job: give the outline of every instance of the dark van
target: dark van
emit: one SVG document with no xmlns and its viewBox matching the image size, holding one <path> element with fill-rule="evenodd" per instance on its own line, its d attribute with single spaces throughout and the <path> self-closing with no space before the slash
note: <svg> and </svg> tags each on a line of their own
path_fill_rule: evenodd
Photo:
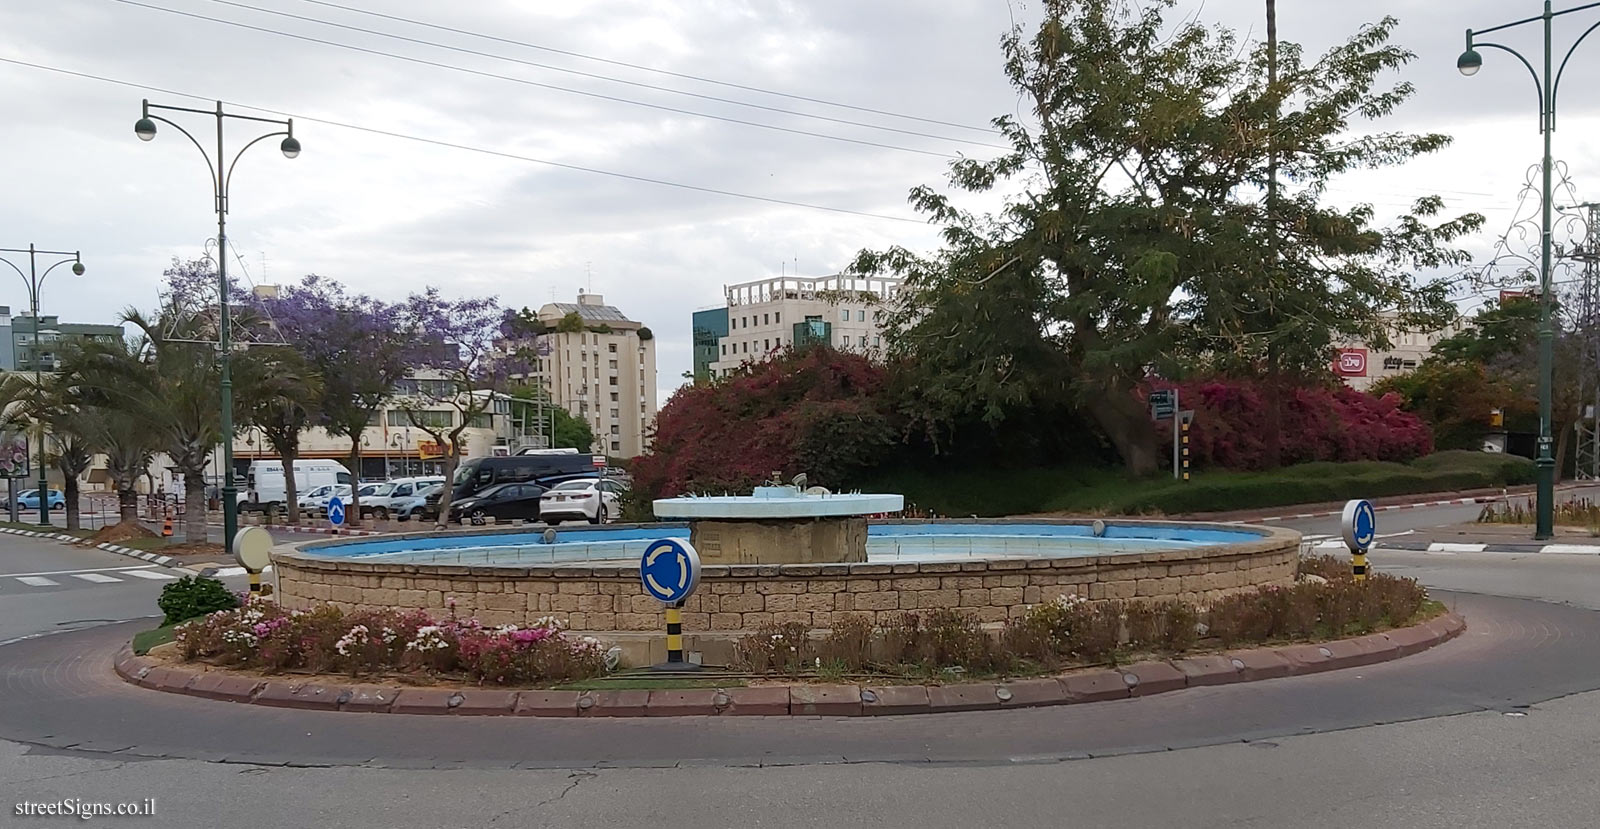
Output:
<svg viewBox="0 0 1600 829">
<path fill-rule="evenodd" d="M 541 454 L 474 458 L 462 463 L 453 480 L 452 500 L 460 500 L 496 484 L 533 482 L 547 487 L 565 480 L 583 477 L 596 477 L 600 474 L 591 455 L 578 453 L 566 454 Z"/>
</svg>

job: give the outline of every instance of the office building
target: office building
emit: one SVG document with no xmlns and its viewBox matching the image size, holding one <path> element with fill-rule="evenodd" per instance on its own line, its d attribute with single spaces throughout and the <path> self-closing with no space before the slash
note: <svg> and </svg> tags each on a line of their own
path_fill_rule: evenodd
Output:
<svg viewBox="0 0 1600 829">
<path fill-rule="evenodd" d="M 717 338 L 716 350 L 705 366 L 707 376 L 724 376 L 743 363 L 761 360 L 786 348 L 821 342 L 839 350 L 870 354 L 881 354 L 884 317 L 888 311 L 886 305 L 897 293 L 902 282 L 896 278 L 841 275 L 812 278 L 779 277 L 726 286 L 726 307 L 714 310 L 726 312 L 726 332 Z M 700 322 L 704 313 L 709 323 L 715 319 L 711 310 L 696 313 L 696 374 L 700 374 Z M 707 324 L 706 332 L 716 330 Z"/>
</svg>

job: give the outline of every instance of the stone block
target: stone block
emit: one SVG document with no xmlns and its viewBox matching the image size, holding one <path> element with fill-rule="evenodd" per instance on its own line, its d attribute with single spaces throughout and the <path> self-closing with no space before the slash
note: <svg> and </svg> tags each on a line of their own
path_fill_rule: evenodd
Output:
<svg viewBox="0 0 1600 829">
<path fill-rule="evenodd" d="M 596 583 L 592 581 L 562 581 L 557 584 L 558 593 L 576 595 L 589 595 L 598 593 L 598 588 Z"/>
<path fill-rule="evenodd" d="M 363 685 L 358 685 L 343 689 L 338 698 L 339 710 L 353 712 L 387 712 L 402 689 L 394 687 Z"/>
<path fill-rule="evenodd" d="M 715 613 L 710 615 L 710 630 L 736 630 L 740 629 L 742 622 L 742 616 L 738 613 L 725 612 Z"/>
<path fill-rule="evenodd" d="M 1042 678 L 1003 682 L 996 688 L 996 695 L 1002 708 L 1028 707 L 1060 704 L 1066 702 L 1066 693 L 1060 681 L 1055 678 Z"/>
<path fill-rule="evenodd" d="M 1241 678 L 1246 681 L 1251 681 L 1281 677 L 1289 675 L 1290 665 L 1275 649 L 1260 648 L 1230 652 L 1224 655 L 1231 660 L 1233 665 L 1240 673 Z"/>
<path fill-rule="evenodd" d="M 616 613 L 615 618 L 615 625 L 617 630 L 634 631 L 664 631 L 664 623 L 659 615 L 654 613 L 647 614 L 635 613 Z"/>
<path fill-rule="evenodd" d="M 720 597 L 720 607 L 722 612 L 739 613 L 760 611 L 766 608 L 767 596 L 752 592 L 753 593 L 728 594 Z"/>
<path fill-rule="evenodd" d="M 579 596 L 578 609 L 583 612 L 613 612 L 613 596 L 597 594 Z"/>
<path fill-rule="evenodd" d="M 643 716 L 648 713 L 648 704 L 651 691 L 643 690 L 587 691 L 579 697 L 578 704 L 581 715 L 610 717 Z"/>
<path fill-rule="evenodd" d="M 991 709 L 998 708 L 1000 704 L 996 685 L 988 683 L 964 683 L 952 685 L 927 687 L 927 691 L 931 712 L 947 712 Z"/>
<path fill-rule="evenodd" d="M 1062 686 L 1066 700 L 1073 703 L 1102 701 L 1128 698 L 1132 694 L 1121 672 L 1109 670 L 1092 670 L 1084 672 L 1063 675 L 1057 678 Z"/>
<path fill-rule="evenodd" d="M 720 692 L 715 689 L 683 689 L 679 690 L 660 689 L 649 691 L 645 714 L 652 717 L 665 716 L 708 716 L 717 714 L 719 709 L 717 703 Z"/>
<path fill-rule="evenodd" d="M 188 683 L 185 692 L 192 695 L 218 700 L 248 703 L 265 682 L 251 677 L 236 675 L 223 672 L 208 671 L 197 674 Z"/>
<path fill-rule="evenodd" d="M 764 686 L 760 687 L 728 688 L 723 691 L 729 703 L 718 712 L 724 715 L 763 716 L 783 716 L 789 713 L 790 697 L 789 688 L 781 686 Z"/>
<path fill-rule="evenodd" d="M 805 611 L 789 611 L 785 612 L 770 613 L 772 623 L 780 625 L 794 623 L 808 626 L 812 625 L 812 613 Z M 744 621 L 746 625 L 750 625 L 749 617 L 759 614 L 745 614 Z"/>
<path fill-rule="evenodd" d="M 801 611 L 832 611 L 835 606 L 834 595 L 830 593 L 808 593 L 796 596 L 795 609 Z"/>
<path fill-rule="evenodd" d="M 778 594 L 794 594 L 806 592 L 806 582 L 802 580 L 771 581 L 757 581 L 757 592 L 768 596 Z"/>
<path fill-rule="evenodd" d="M 853 685 L 798 685 L 789 687 L 790 713 L 800 715 L 839 716 L 854 716 L 862 713 L 862 699 L 859 686 Z"/>
<path fill-rule="evenodd" d="M 1105 592 L 1104 598 L 1114 600 L 1134 598 L 1137 593 L 1137 582 L 1130 580 L 1115 581 L 1104 584 Z"/>
<path fill-rule="evenodd" d="M 783 612 L 796 610 L 796 594 L 772 594 L 765 597 L 765 610 L 773 612 Z"/>
<path fill-rule="evenodd" d="M 1398 647 L 1386 634 L 1376 633 L 1350 640 L 1371 658 L 1373 663 L 1391 660 L 1400 656 Z"/>
<path fill-rule="evenodd" d="M 855 609 L 872 611 L 893 610 L 900 608 L 900 594 L 896 592 L 881 592 L 877 593 L 864 593 L 856 594 L 854 602 Z"/>
<path fill-rule="evenodd" d="M 897 578 L 892 580 L 892 588 L 901 592 L 926 591 L 939 589 L 940 581 L 937 577 L 920 577 L 918 578 Z"/>
<path fill-rule="evenodd" d="M 1187 686 L 1196 686 L 1226 684 L 1240 680 L 1239 671 L 1228 657 L 1217 655 L 1201 655 L 1173 660 L 1171 664 L 1184 674 Z"/>
<path fill-rule="evenodd" d="M 1177 668 L 1167 662 L 1148 661 L 1133 664 L 1122 669 L 1124 681 L 1129 686 L 1132 696 L 1147 696 L 1186 688 L 1186 675 Z"/>
<path fill-rule="evenodd" d="M 1312 644 L 1302 644 L 1278 648 L 1279 655 L 1289 664 L 1290 675 L 1315 673 L 1340 667 L 1333 658 L 1333 651 L 1324 645 Z"/>
<path fill-rule="evenodd" d="M 480 596 L 479 607 L 484 610 L 499 611 L 515 611 L 527 609 L 527 599 L 524 594 L 510 593 L 494 593 Z"/>
<path fill-rule="evenodd" d="M 754 612 L 750 613 L 741 614 L 741 628 L 747 630 L 755 630 L 763 626 L 774 622 L 774 614 L 765 612 Z"/>
<path fill-rule="evenodd" d="M 989 589 L 989 603 L 998 606 L 1006 606 L 1023 604 L 1023 589 L 1019 587 L 998 587 Z"/>
<path fill-rule="evenodd" d="M 993 606 L 977 607 L 972 610 L 972 614 L 982 623 L 991 623 L 1004 622 L 1009 616 L 1010 608 Z"/>
<path fill-rule="evenodd" d="M 682 622 L 684 630 L 709 630 L 711 614 L 707 613 L 694 613 L 684 612 L 682 615 Z M 594 630 L 605 630 L 609 628 L 595 625 L 590 628 Z"/>
<path fill-rule="evenodd" d="M 925 713 L 930 710 L 930 698 L 928 688 L 920 685 L 910 686 L 886 686 L 866 688 L 862 690 L 862 713 L 872 715 L 887 715 Z"/>
<path fill-rule="evenodd" d="M 331 710 L 337 707 L 342 688 L 312 683 L 294 683 L 283 681 L 269 681 L 257 692 L 254 699 L 254 703 L 276 707 Z"/>
<path fill-rule="evenodd" d="M 846 590 L 847 582 L 843 580 L 831 579 L 824 580 L 812 580 L 807 583 L 806 587 L 807 593 L 816 593 L 829 594 L 843 592 Z"/>
<path fill-rule="evenodd" d="M 1384 634 L 1394 643 L 1400 656 L 1409 656 L 1427 649 L 1442 640 L 1440 636 L 1425 626 L 1420 625 L 1407 628 L 1401 628 L 1389 631 Z"/>
</svg>

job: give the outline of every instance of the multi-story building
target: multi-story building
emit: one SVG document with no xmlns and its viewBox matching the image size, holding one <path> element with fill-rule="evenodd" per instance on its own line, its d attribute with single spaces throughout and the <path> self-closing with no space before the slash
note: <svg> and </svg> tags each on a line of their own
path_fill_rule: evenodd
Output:
<svg viewBox="0 0 1600 829">
<path fill-rule="evenodd" d="M 725 305 L 694 312 L 692 316 L 693 376 L 696 381 L 706 380 L 712 376 L 710 365 L 718 361 L 719 355 L 718 351 L 721 340 L 729 334 L 729 309 Z"/>
<path fill-rule="evenodd" d="M 55 315 L 41 315 L 37 320 L 27 313 L 12 318 L 9 306 L 0 306 L 0 333 L 9 345 L 0 349 L 0 369 L 30 372 L 35 369 L 34 341 L 35 325 L 38 324 L 39 351 L 37 367 L 44 372 L 57 372 L 63 357 L 62 344 L 96 340 L 116 342 L 126 335 L 121 325 L 61 323 Z"/>
<path fill-rule="evenodd" d="M 536 317 L 546 330 L 534 343 L 534 375 L 550 401 L 589 423 L 596 440 L 591 451 L 618 457 L 634 457 L 646 450 L 657 409 L 655 342 L 649 328 L 629 318 L 597 294 L 579 293 L 575 303 L 549 303 L 540 308 Z"/>
<path fill-rule="evenodd" d="M 1382 379 L 1412 371 L 1431 354 L 1433 347 L 1442 340 L 1455 334 L 1461 329 L 1455 325 L 1429 332 L 1401 329 L 1396 319 L 1387 333 L 1390 348 L 1380 351 L 1374 350 L 1364 343 L 1354 343 L 1336 348 L 1333 370 L 1347 385 L 1358 390 L 1366 390 Z"/>
<path fill-rule="evenodd" d="M 893 278 L 838 275 L 813 278 L 779 277 L 726 286 L 726 307 L 727 329 L 717 340 L 716 350 L 705 368 L 708 377 L 725 375 L 745 362 L 758 361 L 784 348 L 811 343 L 825 343 L 837 349 L 872 354 L 882 349 L 882 327 L 887 303 L 899 291 L 901 280 Z M 711 312 L 696 313 L 697 330 L 702 314 L 710 316 Z M 700 368 L 697 338 L 697 376 Z"/>
</svg>

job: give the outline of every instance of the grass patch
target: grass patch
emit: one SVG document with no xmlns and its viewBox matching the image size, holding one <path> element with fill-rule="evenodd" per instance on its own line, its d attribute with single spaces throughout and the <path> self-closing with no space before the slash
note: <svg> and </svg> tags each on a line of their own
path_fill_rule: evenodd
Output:
<svg viewBox="0 0 1600 829">
<path fill-rule="evenodd" d="M 134 635 L 131 646 L 133 651 L 136 655 L 144 655 L 152 648 L 173 641 L 175 625 L 165 625 L 154 629 L 143 631 Z"/>
<path fill-rule="evenodd" d="M 133 549 L 146 552 L 159 550 L 167 546 L 170 539 L 159 537 L 138 537 L 119 542 L 119 546 L 123 546 Z"/>
<path fill-rule="evenodd" d="M 1259 472 L 1211 471 L 1196 473 L 1187 484 L 1164 477 L 1131 479 L 1112 469 L 1075 467 L 1010 470 L 987 468 L 929 470 L 911 469 L 888 471 L 862 483 L 863 489 L 901 493 L 916 507 L 949 516 L 995 516 L 1047 512 L 1102 514 L 1176 514 L 1256 508 L 1519 485 L 1533 482 L 1534 463 L 1516 456 L 1460 450 L 1437 453 L 1409 463 L 1370 461 L 1344 463 L 1316 462 Z"/>
<path fill-rule="evenodd" d="M 617 675 L 619 676 L 588 679 L 554 686 L 555 690 L 574 690 L 578 691 L 599 690 L 635 690 L 744 687 L 749 683 L 743 679 L 710 677 L 703 679 L 695 679 L 679 677 L 654 677 L 638 675 Z"/>
</svg>

